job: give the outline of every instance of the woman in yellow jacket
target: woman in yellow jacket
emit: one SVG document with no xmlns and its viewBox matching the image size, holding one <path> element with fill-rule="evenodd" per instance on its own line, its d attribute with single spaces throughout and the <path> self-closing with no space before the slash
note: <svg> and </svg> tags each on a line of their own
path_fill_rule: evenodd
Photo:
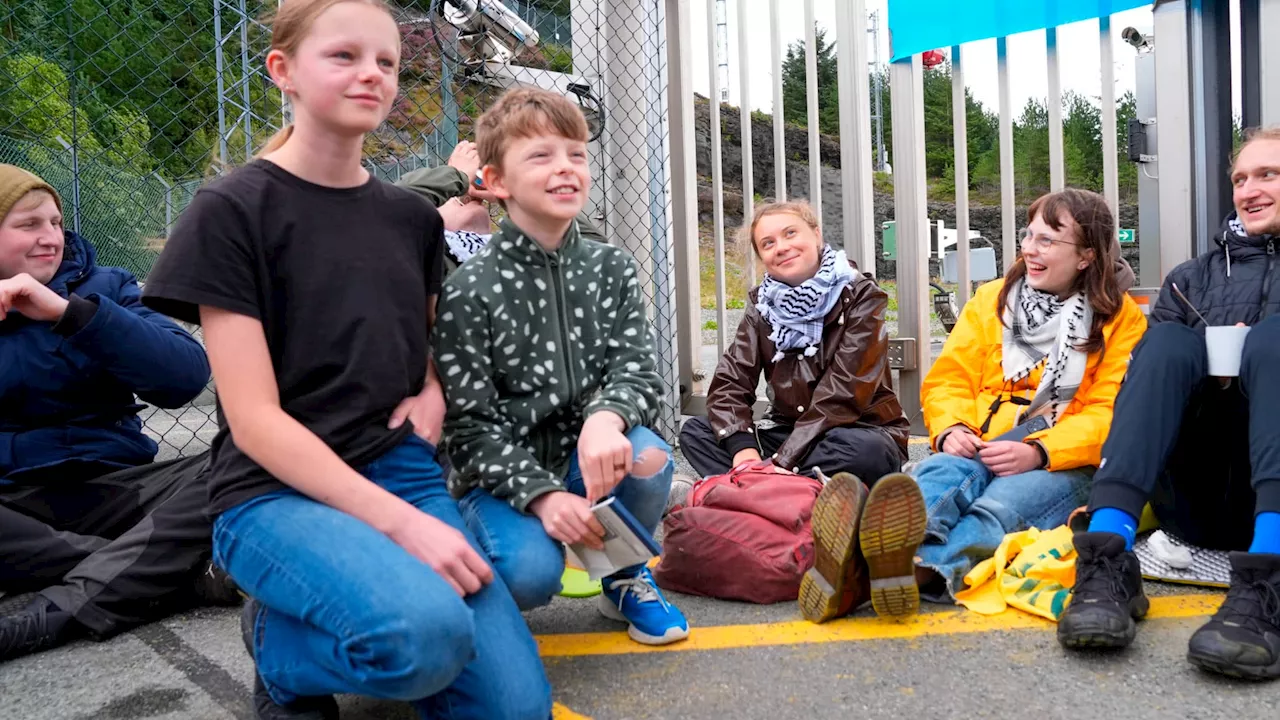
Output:
<svg viewBox="0 0 1280 720">
<path fill-rule="evenodd" d="M 1146 329 L 1145 317 L 1112 272 L 1116 253 L 1114 218 L 1101 195 L 1073 188 L 1040 197 L 1028 210 L 1028 226 L 1021 243 L 1021 255 L 1002 279 L 981 287 L 964 310 L 921 388 L 924 417 L 935 453 L 913 469 L 927 508 L 924 543 L 917 549 L 917 580 L 926 599 L 947 601 L 964 586 L 963 577 L 974 564 L 992 555 L 1005 534 L 1030 527 L 1049 528 L 1064 524 L 1071 510 L 1084 504 L 1112 418 L 1113 405 L 1133 349 Z"/>
</svg>

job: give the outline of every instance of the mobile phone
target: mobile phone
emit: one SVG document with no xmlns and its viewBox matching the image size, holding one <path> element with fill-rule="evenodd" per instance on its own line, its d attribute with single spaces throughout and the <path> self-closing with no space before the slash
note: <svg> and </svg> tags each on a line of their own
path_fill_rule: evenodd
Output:
<svg viewBox="0 0 1280 720">
<path fill-rule="evenodd" d="M 473 181 L 474 186 L 479 189 L 484 189 L 484 184 L 480 169 L 476 171 L 476 175 Z"/>
</svg>

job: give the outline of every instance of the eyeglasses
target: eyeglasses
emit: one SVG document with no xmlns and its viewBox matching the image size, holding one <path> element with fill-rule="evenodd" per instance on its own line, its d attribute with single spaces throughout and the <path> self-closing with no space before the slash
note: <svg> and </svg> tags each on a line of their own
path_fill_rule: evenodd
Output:
<svg viewBox="0 0 1280 720">
<path fill-rule="evenodd" d="M 1022 230 L 1021 245 L 1025 246 L 1034 241 L 1037 248 L 1042 251 L 1046 251 L 1056 244 L 1079 246 L 1079 243 L 1072 242 L 1064 240 L 1052 238 L 1045 235 L 1032 235 L 1028 227 Z"/>
</svg>

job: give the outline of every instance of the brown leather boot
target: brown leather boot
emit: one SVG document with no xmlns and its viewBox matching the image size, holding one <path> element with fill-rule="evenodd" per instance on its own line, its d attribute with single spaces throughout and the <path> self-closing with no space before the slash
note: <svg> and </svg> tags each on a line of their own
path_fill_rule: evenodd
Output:
<svg viewBox="0 0 1280 720">
<path fill-rule="evenodd" d="M 811 622 L 820 623 L 845 615 L 866 600 L 870 592 L 866 564 L 859 549 L 859 525 L 868 492 L 865 485 L 851 473 L 838 473 L 825 484 L 814 505 L 811 524 L 814 536 L 815 552 L 814 566 L 804 575 L 800 588 L 799 603 L 802 615 Z"/>
</svg>

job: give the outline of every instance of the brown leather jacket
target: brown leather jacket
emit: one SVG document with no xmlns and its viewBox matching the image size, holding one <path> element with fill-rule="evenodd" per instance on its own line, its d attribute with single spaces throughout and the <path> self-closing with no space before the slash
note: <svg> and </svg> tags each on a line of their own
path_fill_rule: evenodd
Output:
<svg viewBox="0 0 1280 720">
<path fill-rule="evenodd" d="M 884 323 L 889 297 L 869 275 L 855 274 L 855 280 L 843 289 L 841 299 L 824 320 L 824 336 L 815 357 L 804 357 L 801 351 L 789 351 L 776 365 L 772 360 L 777 350 L 768 337 L 773 330 L 755 308 L 757 290 L 753 290 L 733 342 L 719 362 L 707 396 L 708 421 L 722 444 L 731 454 L 756 445 L 752 409 L 761 370 L 769 386 L 771 403 L 766 418 L 795 428 L 773 459 L 778 466 L 791 469 L 800 464 L 827 430 L 837 427 L 882 427 L 899 445 L 903 461 L 907 459 L 909 425 L 893 388 L 888 360 L 888 334 Z"/>
</svg>

